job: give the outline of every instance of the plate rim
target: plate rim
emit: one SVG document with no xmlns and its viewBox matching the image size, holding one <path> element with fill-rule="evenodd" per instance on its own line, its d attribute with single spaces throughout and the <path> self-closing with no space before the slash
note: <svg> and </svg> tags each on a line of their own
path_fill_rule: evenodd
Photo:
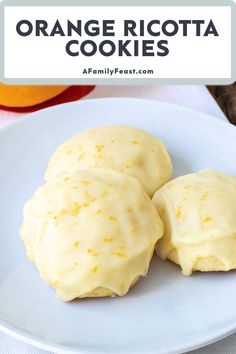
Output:
<svg viewBox="0 0 236 354">
<path fill-rule="evenodd" d="M 117 354 L 122 352 L 116 351 L 103 351 L 94 351 L 81 349 L 71 348 L 61 345 L 56 345 L 52 342 L 45 340 L 41 339 L 29 334 L 25 334 L 22 330 L 16 329 L 12 326 L 7 324 L 0 320 L 0 331 L 15 339 L 20 341 L 23 343 L 45 351 L 52 352 L 58 354 Z M 202 348 L 206 346 L 217 342 L 235 333 L 236 333 L 236 319 L 235 322 L 229 326 L 216 332 L 209 337 L 204 337 L 201 341 L 197 340 L 191 344 L 181 345 L 168 349 L 159 350 L 158 354 L 177 354 L 186 353 L 190 351 Z M 152 349 L 144 352 L 146 354 L 157 354 L 156 349 Z M 135 351 L 136 354 L 143 354 L 144 351 Z"/>
<path fill-rule="evenodd" d="M 208 113 L 205 113 L 191 108 L 168 102 L 160 100 L 151 99 L 135 97 L 127 97 L 119 97 L 89 98 L 76 101 L 70 102 L 65 103 L 49 107 L 31 113 L 27 113 L 23 116 L 20 116 L 19 119 L 5 126 L 0 128 L 0 136 L 9 130 L 15 128 L 19 125 L 23 125 L 32 120 L 38 115 L 45 112 L 51 112 L 55 111 L 60 108 L 65 108 L 69 106 L 85 105 L 91 102 L 114 101 L 112 100 L 119 101 L 132 101 L 149 102 L 155 105 L 155 104 L 164 106 L 175 109 L 182 110 L 191 114 L 198 114 L 203 120 L 203 117 L 209 121 L 214 125 L 219 125 L 230 128 L 231 132 L 233 131 L 236 135 L 236 127 L 229 121 L 224 121 L 218 117 L 215 116 Z"/>
<path fill-rule="evenodd" d="M 206 113 L 179 105 L 163 101 L 152 99 L 129 97 L 109 97 L 107 98 L 98 98 L 86 99 L 62 104 L 50 107 L 28 114 L 22 117 L 18 120 L 0 129 L 0 137 L 6 134 L 13 129 L 26 124 L 30 121 L 35 119 L 40 119 L 40 115 L 46 112 L 51 112 L 59 110 L 62 108 L 72 107 L 76 109 L 78 105 L 96 104 L 98 102 L 116 101 L 127 102 L 136 102 L 145 103 L 149 102 L 156 105 L 172 108 L 173 110 L 177 109 L 189 113 L 191 121 L 191 114 L 197 114 L 201 120 L 207 120 L 209 124 L 221 127 L 225 130 L 227 127 L 227 133 L 229 138 L 234 138 L 230 135 L 232 134 L 236 137 L 236 127 L 229 122 L 225 121 Z M 0 331 L 24 343 L 46 351 L 53 351 L 59 354 L 75 353 L 80 354 L 117 354 L 119 351 L 94 351 L 74 348 L 70 348 L 65 346 L 56 344 L 25 332 L 8 323 L 0 318 Z M 188 343 L 184 345 L 180 345 L 167 349 L 169 350 L 164 349 L 158 352 L 158 354 L 177 354 L 182 353 L 203 347 L 216 342 L 236 332 L 236 318 L 235 321 L 230 325 L 202 338 L 202 340 L 195 340 L 195 342 Z M 156 349 L 152 349 L 144 352 L 148 354 L 156 354 Z M 145 353 L 142 351 L 136 351 L 137 354 Z"/>
</svg>

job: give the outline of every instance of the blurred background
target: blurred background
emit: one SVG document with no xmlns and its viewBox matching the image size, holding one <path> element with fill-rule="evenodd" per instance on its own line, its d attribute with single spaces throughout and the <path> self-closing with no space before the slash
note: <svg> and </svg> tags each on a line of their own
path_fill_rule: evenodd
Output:
<svg viewBox="0 0 236 354">
<path fill-rule="evenodd" d="M 143 98 L 167 102 L 175 104 L 203 112 L 230 122 L 236 126 L 236 82 L 230 85 L 224 86 L 183 85 L 169 85 L 125 86 L 52 86 L 15 86 L 6 85 L 0 82 L 0 127 L 10 124 L 19 119 L 32 112 L 52 106 L 82 99 L 117 97 L 130 97 Z"/>
<path fill-rule="evenodd" d="M 234 84 L 226 86 L 208 86 L 208 88 L 210 92 L 216 100 L 219 105 L 225 114 L 226 116 L 232 124 L 236 125 L 236 81 Z"/>
</svg>

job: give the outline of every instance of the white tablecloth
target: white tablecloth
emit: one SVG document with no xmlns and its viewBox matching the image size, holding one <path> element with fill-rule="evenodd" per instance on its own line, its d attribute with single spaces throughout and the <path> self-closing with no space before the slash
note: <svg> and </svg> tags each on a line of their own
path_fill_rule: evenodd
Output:
<svg viewBox="0 0 236 354">
<path fill-rule="evenodd" d="M 219 119 L 227 120 L 225 116 L 207 90 L 204 86 L 177 86 L 172 86 L 110 86 L 98 87 L 84 99 L 89 99 L 101 97 L 115 97 L 119 96 L 132 97 L 137 97 L 153 99 L 165 101 L 181 105 L 210 114 Z M 14 339 L 0 332 L 0 354 L 46 354 L 50 353 L 29 346 Z M 236 334 L 235 334 L 219 342 L 195 351 L 191 352 L 191 354 L 236 354 Z M 19 120 L 22 114 L 0 111 L 0 127 L 11 124 L 14 121 Z"/>
</svg>

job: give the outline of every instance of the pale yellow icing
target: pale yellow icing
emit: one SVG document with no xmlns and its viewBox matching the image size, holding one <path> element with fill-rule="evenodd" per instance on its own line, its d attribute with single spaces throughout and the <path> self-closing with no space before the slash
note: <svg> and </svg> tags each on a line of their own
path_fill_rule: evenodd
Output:
<svg viewBox="0 0 236 354">
<path fill-rule="evenodd" d="M 123 295 L 127 293 L 131 285 L 135 283 L 140 276 L 144 276 L 147 272 L 156 242 L 163 235 L 163 225 L 153 204 L 141 185 L 136 179 L 112 170 L 92 169 L 81 171 L 49 181 L 35 192 L 34 196 L 24 206 L 24 220 L 21 230 L 21 235 L 25 243 L 28 257 L 35 263 L 43 280 L 55 288 L 58 298 L 65 301 L 88 296 L 100 296 Z"/>
<path fill-rule="evenodd" d="M 160 258 L 164 259 L 168 258 L 180 265 L 184 274 L 189 276 L 194 270 L 207 271 L 215 271 L 220 270 L 225 271 L 236 268 L 236 177 L 231 176 L 209 169 L 192 174 L 180 177 L 168 183 L 154 194 L 153 201 L 164 223 L 165 228 L 164 237 L 157 243 L 156 250 Z"/>
<path fill-rule="evenodd" d="M 60 145 L 50 160 L 46 171 L 45 178 L 47 180 L 54 178 L 66 172 L 72 173 L 79 169 L 85 169 L 93 167 L 104 168 L 111 168 L 137 178 L 141 183 L 148 194 L 152 196 L 156 190 L 169 181 L 172 175 L 172 166 L 170 158 L 165 147 L 161 141 L 144 130 L 127 126 L 110 126 L 88 129 L 76 136 Z"/>
</svg>

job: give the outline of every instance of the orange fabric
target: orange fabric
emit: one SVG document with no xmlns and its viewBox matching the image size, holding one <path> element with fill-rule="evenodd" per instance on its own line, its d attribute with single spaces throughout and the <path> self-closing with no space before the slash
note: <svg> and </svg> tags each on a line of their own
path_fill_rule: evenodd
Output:
<svg viewBox="0 0 236 354">
<path fill-rule="evenodd" d="M 10 111 L 22 113 L 27 113 L 36 111 L 41 109 L 60 104 L 68 102 L 70 102 L 78 100 L 90 93 L 95 87 L 96 86 L 71 86 L 63 92 L 57 96 L 47 101 L 37 105 L 30 107 L 15 108 L 2 106 L 0 104 L 0 109 L 8 111 Z"/>
</svg>

